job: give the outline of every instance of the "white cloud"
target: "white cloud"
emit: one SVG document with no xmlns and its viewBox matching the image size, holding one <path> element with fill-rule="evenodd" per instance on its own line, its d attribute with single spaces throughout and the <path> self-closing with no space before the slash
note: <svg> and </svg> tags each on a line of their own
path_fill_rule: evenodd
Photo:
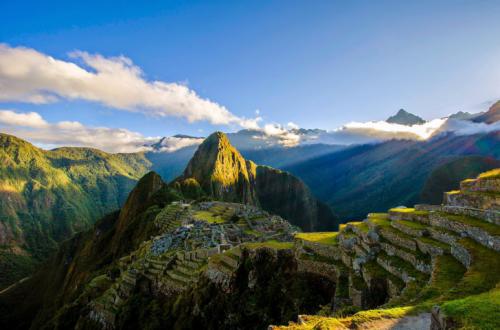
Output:
<svg viewBox="0 0 500 330">
<path fill-rule="evenodd" d="M 297 145 L 300 141 L 300 136 L 297 134 L 277 124 L 265 124 L 262 130 L 266 137 L 274 139 L 273 143 L 276 143 L 288 147 L 292 147 Z"/>
<path fill-rule="evenodd" d="M 173 152 L 186 147 L 200 145 L 204 140 L 204 138 L 184 137 L 173 136 L 171 137 L 166 137 L 161 140 L 157 149 L 157 151 L 164 152 Z"/>
<path fill-rule="evenodd" d="M 97 102 L 116 109 L 158 116 L 170 116 L 186 118 L 189 122 L 204 121 L 219 125 L 236 125 L 246 128 L 255 128 L 259 119 L 248 119 L 236 116 L 223 106 L 200 96 L 183 84 L 146 80 L 141 69 L 125 56 L 107 58 L 100 55 L 77 51 L 70 54 L 75 62 L 59 60 L 30 48 L 18 47 L 11 47 L 5 44 L 0 44 L 0 101 L 16 101 L 40 104 L 53 102 L 63 99 L 73 100 L 78 99 Z M 82 61 L 83 65 L 75 64 Z"/>
<path fill-rule="evenodd" d="M 378 139 L 389 139 L 393 138 L 400 139 L 412 139 L 423 140 L 429 138 L 437 129 L 443 125 L 446 119 L 435 119 L 420 125 L 414 125 L 410 126 L 390 123 L 384 121 L 370 122 L 351 122 L 338 129 L 360 134 Z"/>
<path fill-rule="evenodd" d="M 1 131 L 20 137 L 38 145 L 49 145 L 53 147 L 68 146 L 75 146 L 92 147 L 111 152 L 130 152 L 145 151 L 151 148 L 147 146 L 153 142 L 158 141 L 159 137 L 145 137 L 139 133 L 130 131 L 126 129 L 118 129 L 103 127 L 88 127 L 78 122 L 63 121 L 55 123 L 48 123 L 37 113 L 33 112 L 27 113 L 17 113 L 10 110 L 0 110 L 0 127 Z"/>
<path fill-rule="evenodd" d="M 36 112 L 22 113 L 17 113 L 13 111 L 9 110 L 0 111 L 0 122 L 12 126 L 32 127 L 34 128 L 41 127 L 45 127 L 49 124 Z"/>
<path fill-rule="evenodd" d="M 500 130 L 500 122 L 496 122 L 491 124 L 482 123 L 478 123 L 467 121 L 452 119 L 448 119 L 436 132 L 435 134 L 438 134 L 442 132 L 452 132 L 457 135 L 471 135 L 481 133 L 486 133 L 495 131 Z"/>
</svg>

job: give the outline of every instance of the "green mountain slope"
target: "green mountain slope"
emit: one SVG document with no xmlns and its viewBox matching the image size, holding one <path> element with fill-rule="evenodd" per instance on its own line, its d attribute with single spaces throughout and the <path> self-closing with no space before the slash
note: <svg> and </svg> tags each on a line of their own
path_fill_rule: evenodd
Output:
<svg viewBox="0 0 500 330">
<path fill-rule="evenodd" d="M 120 207 L 136 181 L 150 166 L 149 161 L 141 154 L 121 154 L 111 155 L 98 150 L 85 148 L 63 148 L 47 151 L 37 148 L 25 141 L 6 134 L 0 134 L 0 220 L 0 243 L 1 249 L 0 268 L 20 266 L 17 272 L 0 275 L 0 288 L 27 273 L 31 270 L 33 263 L 43 259 L 56 248 L 58 242 L 70 237 L 75 233 L 87 228 L 100 217 Z"/>
<path fill-rule="evenodd" d="M 500 159 L 500 132 L 496 131 L 488 134 L 457 136 L 452 134 L 436 137 L 428 141 L 390 141 L 379 144 L 356 146 L 287 167 L 285 169 L 304 181 L 318 198 L 334 208 L 337 215 L 344 221 L 349 219 L 364 218 L 368 212 L 382 212 L 387 209 L 401 205 L 412 205 L 422 202 L 421 193 L 424 188 L 425 183 L 432 171 L 442 165 L 465 156 L 479 156 Z"/>
</svg>

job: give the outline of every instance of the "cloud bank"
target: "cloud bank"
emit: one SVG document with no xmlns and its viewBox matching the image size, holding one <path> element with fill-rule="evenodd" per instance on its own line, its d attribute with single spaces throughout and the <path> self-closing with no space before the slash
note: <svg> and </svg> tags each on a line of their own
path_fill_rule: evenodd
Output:
<svg viewBox="0 0 500 330">
<path fill-rule="evenodd" d="M 208 99 L 202 98 L 183 84 L 160 81 L 147 81 L 141 69 L 125 56 L 107 58 L 100 55 L 77 51 L 70 54 L 73 62 L 56 59 L 33 49 L 22 47 L 11 47 L 5 44 L 0 44 L 0 101 L 14 101 L 41 104 L 55 102 L 62 99 L 71 100 L 78 99 L 95 102 L 120 110 L 143 113 L 155 116 L 171 116 L 184 118 L 190 122 L 203 121 L 218 125 L 234 125 L 246 128 L 257 128 L 258 118 L 250 119 L 237 116 L 224 107 Z"/>
<path fill-rule="evenodd" d="M 89 127 L 75 121 L 63 121 L 55 123 L 50 123 L 46 121 L 36 112 L 24 113 L 20 113 L 9 110 L 0 110 L 0 128 L 2 132 L 5 132 L 30 141 L 38 145 L 43 145 L 52 147 L 73 146 L 93 147 L 110 152 L 133 152 L 149 150 L 148 144 L 158 141 L 159 137 L 145 137 L 139 133 L 130 131 L 126 129 L 118 129 L 103 127 Z"/>
<path fill-rule="evenodd" d="M 308 144 L 316 144 L 320 143 L 325 144 L 346 145 L 372 143 L 394 139 L 399 140 L 415 140 L 422 141 L 444 133 L 453 133 L 457 135 L 467 135 L 490 132 L 500 130 L 500 121 L 493 124 L 478 123 L 462 120 L 445 118 L 431 120 L 423 124 L 409 126 L 391 123 L 383 121 L 359 122 L 352 122 L 330 131 L 314 129 L 316 130 L 299 129 L 294 125 L 290 125 L 286 128 L 279 125 L 265 125 L 263 128 L 256 130 L 252 138 L 259 141 L 267 146 L 275 146 L 279 145 L 287 147 Z M 251 142 L 247 144 L 251 147 Z"/>
</svg>

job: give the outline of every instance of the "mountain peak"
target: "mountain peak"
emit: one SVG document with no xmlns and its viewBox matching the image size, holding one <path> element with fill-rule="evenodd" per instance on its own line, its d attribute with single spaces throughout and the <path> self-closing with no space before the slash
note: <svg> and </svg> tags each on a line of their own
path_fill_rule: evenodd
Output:
<svg viewBox="0 0 500 330">
<path fill-rule="evenodd" d="M 217 199 L 222 199 L 228 201 L 240 201 L 250 204 L 257 204 L 257 200 L 255 194 L 251 188 L 251 183 L 254 179 L 256 165 L 250 161 L 246 161 L 236 149 L 231 144 L 226 134 L 219 132 L 215 132 L 206 138 L 199 146 L 186 168 L 182 177 L 183 181 L 191 178 L 197 181 L 205 192 Z"/>
<path fill-rule="evenodd" d="M 233 148 L 226 134 L 220 131 L 216 131 L 207 137 L 204 141 L 200 146 L 205 145 L 215 145 L 219 146 L 223 148 Z"/>
<path fill-rule="evenodd" d="M 500 121 L 500 100 L 499 100 L 492 105 L 487 112 L 481 115 L 474 118 L 473 121 L 476 122 L 480 122 L 488 124 L 492 124 L 498 121 Z"/>
<path fill-rule="evenodd" d="M 421 124 L 425 123 L 425 120 L 424 120 L 420 117 L 408 112 L 404 109 L 400 109 L 397 113 L 397 114 L 390 117 L 386 120 L 386 122 L 410 126 L 412 125 Z"/>
</svg>

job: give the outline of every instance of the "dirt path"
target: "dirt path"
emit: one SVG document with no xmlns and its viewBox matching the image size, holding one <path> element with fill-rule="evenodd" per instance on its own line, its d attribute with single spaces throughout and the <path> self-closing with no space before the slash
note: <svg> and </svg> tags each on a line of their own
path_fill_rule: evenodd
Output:
<svg viewBox="0 0 500 330">
<path fill-rule="evenodd" d="M 415 316 L 408 316 L 398 319 L 384 319 L 368 322 L 361 325 L 356 329 L 369 330 L 429 330 L 431 323 L 431 313 L 423 313 Z"/>
</svg>

